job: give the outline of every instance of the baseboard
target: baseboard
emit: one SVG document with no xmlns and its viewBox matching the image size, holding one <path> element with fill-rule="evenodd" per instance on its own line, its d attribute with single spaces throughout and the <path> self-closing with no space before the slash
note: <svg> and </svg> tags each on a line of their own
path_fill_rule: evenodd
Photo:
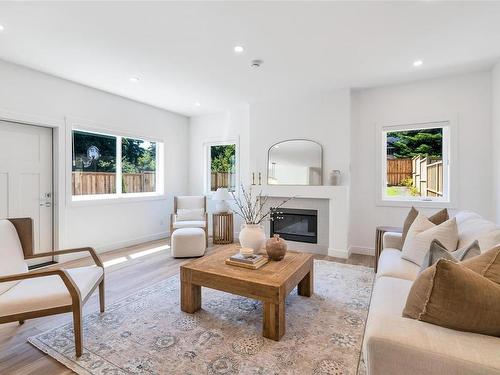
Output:
<svg viewBox="0 0 500 375">
<path fill-rule="evenodd" d="M 109 243 L 103 245 L 99 245 L 94 247 L 97 253 L 101 253 L 118 249 L 132 246 L 151 241 L 163 239 L 169 237 L 169 232 L 159 232 L 161 233 L 152 234 L 131 239 Z M 85 257 L 88 256 L 88 253 L 82 252 L 83 253 L 78 253 L 62 255 L 57 257 L 57 261 L 61 263 Z"/>
<path fill-rule="evenodd" d="M 345 259 L 346 259 L 349 257 L 349 253 L 347 250 L 341 249 L 328 248 L 328 255 L 334 257 Z"/>
<path fill-rule="evenodd" d="M 375 254 L 375 249 L 373 248 L 364 247 L 356 246 L 350 246 L 349 249 L 349 254 L 356 254 L 374 256 Z"/>
</svg>

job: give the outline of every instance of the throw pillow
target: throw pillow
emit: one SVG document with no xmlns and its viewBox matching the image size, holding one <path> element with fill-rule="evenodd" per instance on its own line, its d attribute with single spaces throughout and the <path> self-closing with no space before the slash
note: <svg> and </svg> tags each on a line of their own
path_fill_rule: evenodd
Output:
<svg viewBox="0 0 500 375">
<path fill-rule="evenodd" d="M 495 336 L 500 337 L 500 286 L 477 273 L 465 267 L 461 264 L 442 259 L 426 270 L 415 280 L 410 290 L 403 313 L 404 317 L 415 319 L 457 330 Z"/>
<path fill-rule="evenodd" d="M 419 213 L 409 230 L 406 240 L 403 245 L 401 258 L 409 261 L 421 266 L 425 256 L 429 249 L 432 241 L 436 239 L 449 251 L 453 251 L 456 250 L 458 239 L 458 229 L 455 219 L 450 219 L 439 225 L 435 225 L 423 215 Z"/>
<path fill-rule="evenodd" d="M 409 229 L 416 218 L 420 212 L 414 207 L 412 207 L 409 212 L 404 222 L 402 234 L 402 243 L 404 244 Z M 429 220 L 436 225 L 438 225 L 448 220 L 449 216 L 447 209 L 442 209 L 433 215 L 429 217 Z"/>
<path fill-rule="evenodd" d="M 490 280 L 500 285 L 500 246 L 496 246 L 480 255 L 462 262 L 463 265 L 468 268 Z M 500 305 L 500 302 L 497 303 Z"/>
<path fill-rule="evenodd" d="M 175 218 L 179 221 L 204 221 L 205 219 L 204 210 L 202 209 L 178 209 L 177 212 L 177 218 Z"/>
<path fill-rule="evenodd" d="M 429 250 L 425 256 L 419 272 L 420 273 L 437 262 L 440 259 L 446 259 L 455 262 L 455 263 L 480 255 L 480 251 L 479 244 L 477 240 L 468 246 L 457 250 L 450 253 L 438 240 L 432 240 Z"/>
</svg>

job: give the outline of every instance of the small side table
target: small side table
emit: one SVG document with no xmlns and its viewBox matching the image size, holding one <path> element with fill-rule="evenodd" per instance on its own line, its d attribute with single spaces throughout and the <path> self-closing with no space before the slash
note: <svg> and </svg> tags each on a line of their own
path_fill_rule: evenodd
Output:
<svg viewBox="0 0 500 375">
<path fill-rule="evenodd" d="M 375 273 L 377 273 L 378 263 L 379 258 L 381 253 L 383 249 L 383 237 L 386 232 L 391 232 L 402 233 L 402 228 L 400 227 L 384 226 L 379 226 L 376 228 L 375 251 L 375 262 L 374 267 Z"/>
<path fill-rule="evenodd" d="M 233 228 L 234 230 L 233 217 L 233 213 L 215 213 L 212 215 L 213 223 L 213 244 L 228 244 L 233 243 L 234 239 Z"/>
</svg>

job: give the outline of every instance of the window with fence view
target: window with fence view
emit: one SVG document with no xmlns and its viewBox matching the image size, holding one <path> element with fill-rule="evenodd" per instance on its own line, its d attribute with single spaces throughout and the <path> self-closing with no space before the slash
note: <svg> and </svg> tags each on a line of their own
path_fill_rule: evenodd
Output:
<svg viewBox="0 0 500 375">
<path fill-rule="evenodd" d="M 231 191 L 235 191 L 236 183 L 236 144 L 226 144 L 224 145 L 213 145 L 209 146 L 209 170 L 210 190 L 215 191 L 219 188 L 227 188 Z"/>
<path fill-rule="evenodd" d="M 447 189 L 445 185 L 447 181 L 447 163 L 442 162 L 447 159 L 446 138 L 447 134 L 446 127 L 434 127 L 430 128 L 415 128 L 408 130 L 385 131 L 386 152 L 385 185 L 385 199 L 403 199 L 407 200 L 416 199 L 437 199 L 447 198 Z"/>
<path fill-rule="evenodd" d="M 112 194 L 118 195 L 133 193 L 151 193 L 157 191 L 157 150 L 158 142 L 143 140 L 134 138 L 100 134 L 83 131 L 73 130 L 73 139 L 72 182 L 73 196 L 107 195 Z M 118 151 L 121 151 L 121 159 L 118 159 Z"/>
</svg>

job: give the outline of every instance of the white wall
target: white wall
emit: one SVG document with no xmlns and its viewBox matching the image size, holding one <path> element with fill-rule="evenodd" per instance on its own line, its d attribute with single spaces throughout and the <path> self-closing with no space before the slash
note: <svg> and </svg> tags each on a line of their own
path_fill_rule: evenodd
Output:
<svg viewBox="0 0 500 375">
<path fill-rule="evenodd" d="M 269 147 L 278 142 L 288 139 L 304 138 L 313 140 L 323 145 L 323 184 L 327 183 L 329 171 L 336 169 L 341 170 L 343 184 L 348 184 L 349 180 L 350 146 L 350 90 L 338 90 L 312 96 L 287 98 L 282 100 L 259 102 L 250 105 L 250 149 L 251 171 L 257 173 L 261 171 L 263 182 L 267 179 L 267 154 Z"/>
<path fill-rule="evenodd" d="M 500 142 L 500 62 L 498 62 L 492 70 L 492 142 L 493 174 L 493 200 L 495 203 L 495 214 L 496 222 L 500 224 L 500 146 L 499 148 Z"/>
<path fill-rule="evenodd" d="M 188 141 L 189 121 L 186 117 L 146 105 L 15 65 L 0 61 L 0 109 L 3 113 L 12 112 L 12 116 L 46 118 L 61 125 L 64 134 L 65 117 L 81 118 L 110 130 L 143 136 L 164 139 L 166 156 L 165 175 L 167 198 L 129 203 L 107 204 L 98 203 L 87 206 L 73 206 L 66 203 L 62 210 L 65 232 L 61 234 L 61 247 L 93 246 L 99 249 L 106 249 L 156 238 L 167 235 L 169 215 L 172 209 L 173 195 L 187 193 L 188 171 Z M 64 156 L 64 148 L 71 145 L 59 144 L 60 154 Z"/>
<path fill-rule="evenodd" d="M 354 91 L 352 97 L 351 185 L 350 245 L 355 248 L 373 248 L 375 227 L 379 225 L 401 225 L 408 211 L 408 207 L 384 207 L 376 205 L 376 160 L 378 160 L 376 148 L 379 137 L 375 130 L 378 124 L 411 123 L 423 118 L 450 116 L 457 120 L 458 134 L 458 179 L 456 209 L 466 209 L 475 211 L 488 218 L 493 218 L 494 210 L 490 200 L 493 195 L 491 174 L 492 168 L 491 123 L 491 76 L 488 71 L 464 75 L 416 82 L 409 84 Z M 430 213 L 434 210 L 423 210 Z"/>
</svg>

